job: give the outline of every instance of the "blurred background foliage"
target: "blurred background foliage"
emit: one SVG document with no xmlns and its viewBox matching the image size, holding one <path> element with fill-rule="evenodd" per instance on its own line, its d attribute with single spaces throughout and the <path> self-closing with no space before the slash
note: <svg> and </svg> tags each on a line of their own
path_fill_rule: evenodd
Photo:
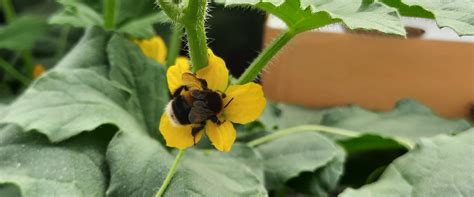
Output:
<svg viewBox="0 0 474 197">
<path fill-rule="evenodd" d="M 55 65 L 66 52 L 74 46 L 83 34 L 84 29 L 76 26 L 82 26 L 70 21 L 71 25 L 56 25 L 52 23 L 65 14 L 57 0 L 15 0 L 10 2 L 15 12 L 15 19 L 8 24 L 5 12 L 2 5 L 0 17 L 0 58 L 16 68 L 25 78 L 33 79 L 32 70 L 36 64 L 41 64 L 47 69 Z M 239 76 L 258 54 L 262 47 L 262 37 L 265 13 L 261 11 L 238 7 L 226 8 L 221 4 L 212 3 L 210 7 L 210 16 L 207 21 L 209 45 L 218 55 L 225 59 L 232 75 Z M 0 69 L 0 98 L 4 100 L 9 96 L 18 95 L 25 87 L 24 83 L 6 73 L 4 69 Z M 148 1 L 135 9 L 118 15 L 118 22 L 127 23 L 128 13 L 135 13 L 142 9 L 149 13 L 158 12 L 160 8 L 149 6 Z M 172 25 L 165 22 L 154 23 L 153 29 L 157 34 L 162 36 L 168 44 Z M 90 5 L 97 13 L 101 13 L 101 2 L 97 1 L 83 0 L 84 4 Z M 186 55 L 186 46 L 183 41 L 181 55 Z M 64 17 L 60 20 L 67 20 L 72 21 L 70 18 Z M 128 8 L 133 6 L 122 6 Z"/>
</svg>

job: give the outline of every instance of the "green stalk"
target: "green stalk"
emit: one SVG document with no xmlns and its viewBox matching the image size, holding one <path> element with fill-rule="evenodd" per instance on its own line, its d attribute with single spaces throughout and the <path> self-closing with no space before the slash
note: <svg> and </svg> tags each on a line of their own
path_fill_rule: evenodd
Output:
<svg viewBox="0 0 474 197">
<path fill-rule="evenodd" d="M 353 138 L 363 135 L 362 133 L 338 128 L 319 125 L 303 125 L 295 127 L 289 128 L 278 131 L 266 136 L 261 137 L 247 143 L 248 146 L 253 147 L 263 144 L 276 139 L 282 137 L 292 134 L 301 132 L 316 131 L 332 134 Z M 396 141 L 410 150 L 414 148 L 414 143 L 407 139 L 401 138 L 392 138 Z"/>
<path fill-rule="evenodd" d="M 184 15 L 182 19 L 182 22 L 184 25 L 187 37 L 189 49 L 189 54 L 191 59 L 192 65 L 192 72 L 195 73 L 200 69 L 206 67 L 208 63 L 208 52 L 207 41 L 205 29 L 205 18 L 207 6 L 207 0 L 193 0 L 188 2 L 188 7 L 184 11 Z"/>
<path fill-rule="evenodd" d="M 2 0 L 2 5 L 4 12 L 7 25 L 8 24 L 10 24 L 16 17 L 15 11 L 10 1 L 11 0 Z"/>
<path fill-rule="evenodd" d="M 238 81 L 237 84 L 243 84 L 248 83 L 256 79 L 259 74 L 262 70 L 277 53 L 296 35 L 296 33 L 290 29 L 283 33 L 277 38 L 261 53 L 259 55 L 246 70 L 241 76 Z"/>
<path fill-rule="evenodd" d="M 170 40 L 170 45 L 166 62 L 166 68 L 169 68 L 170 66 L 174 65 L 177 58 L 181 49 L 181 40 L 182 36 L 183 28 L 181 25 L 177 24 L 175 25 L 174 25 L 172 33 Z"/>
<path fill-rule="evenodd" d="M 157 193 L 155 197 L 161 197 L 164 193 L 176 171 L 177 167 L 179 164 L 181 160 L 181 159 L 184 155 L 184 148 L 183 150 L 179 150 L 179 151 L 164 181 L 162 185 Z"/>
<path fill-rule="evenodd" d="M 186 4 L 182 3 L 175 3 L 170 0 L 158 0 L 160 6 L 170 18 L 176 22 L 181 24 L 184 26 L 186 34 L 192 66 L 192 72 L 195 73 L 200 69 L 206 67 L 208 63 L 207 42 L 206 34 L 205 29 L 205 18 L 207 11 L 207 0 L 191 0 L 186 2 Z M 187 6 L 183 8 L 185 4 Z"/>
<path fill-rule="evenodd" d="M 19 72 L 10 64 L 4 60 L 2 59 L 0 59 L 0 68 L 1 68 L 7 73 L 22 83 L 26 86 L 30 83 L 30 79 L 27 77 L 23 75 Z"/>
<path fill-rule="evenodd" d="M 105 29 L 114 29 L 115 27 L 115 20 L 116 12 L 115 14 L 116 6 L 116 0 L 104 0 L 103 16 L 104 20 L 104 25 Z"/>
<path fill-rule="evenodd" d="M 160 6 L 171 19 L 175 21 L 179 21 L 181 16 L 181 11 L 177 5 L 170 0 L 157 0 Z"/>
</svg>

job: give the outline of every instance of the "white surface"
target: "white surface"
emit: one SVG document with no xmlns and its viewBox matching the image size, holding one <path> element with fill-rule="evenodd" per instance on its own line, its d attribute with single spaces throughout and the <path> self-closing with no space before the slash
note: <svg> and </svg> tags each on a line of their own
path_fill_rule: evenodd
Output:
<svg viewBox="0 0 474 197">
<path fill-rule="evenodd" d="M 402 21 L 406 27 L 407 26 L 418 28 L 425 30 L 424 35 L 419 39 L 449 41 L 474 43 L 474 36 L 465 36 L 461 37 L 457 35 L 455 31 L 450 28 L 439 28 L 434 20 L 428 19 L 416 18 L 406 17 L 402 17 Z M 287 29 L 286 24 L 274 15 L 269 15 L 267 22 L 267 26 L 277 29 Z M 334 24 L 313 30 L 314 31 L 326 32 L 335 33 L 345 33 L 344 28 L 341 24 Z"/>
</svg>

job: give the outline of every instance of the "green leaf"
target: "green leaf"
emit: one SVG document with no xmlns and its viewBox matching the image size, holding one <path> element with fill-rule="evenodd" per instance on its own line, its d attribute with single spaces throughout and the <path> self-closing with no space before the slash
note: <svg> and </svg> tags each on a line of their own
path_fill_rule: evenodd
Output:
<svg viewBox="0 0 474 197">
<path fill-rule="evenodd" d="M 442 135 L 431 138 L 422 139 L 416 149 L 397 159 L 389 166 L 378 181 L 358 189 L 347 189 L 340 195 L 344 197 L 369 196 L 430 196 L 434 197 L 457 196 L 468 196 L 474 193 L 472 185 L 474 181 L 474 174 L 472 173 L 474 164 L 474 129 L 453 136 Z"/>
<path fill-rule="evenodd" d="M 388 0 L 383 1 L 388 5 L 395 7 L 399 9 L 402 15 L 415 16 L 419 17 L 434 18 L 437 22 L 440 27 L 449 27 L 456 31 L 460 35 L 474 35 L 474 1 L 470 0 L 452 0 L 448 1 L 432 0 L 404 0 L 401 2 L 398 0 L 389 3 Z M 420 13 L 415 13 L 416 10 Z"/>
<path fill-rule="evenodd" d="M 328 193 L 334 191 L 338 185 L 341 177 L 343 175 L 344 169 L 345 158 L 346 154 L 340 149 L 339 150 L 337 156 L 323 167 L 313 172 L 302 172 L 299 176 L 288 181 L 288 185 L 297 191 L 322 197 L 324 196 L 328 196 Z"/>
<path fill-rule="evenodd" d="M 315 194 L 325 194 L 335 188 L 342 173 L 345 154 L 340 147 L 327 138 L 315 132 L 302 132 L 289 135 L 277 139 L 257 146 L 257 150 L 261 154 L 264 161 L 266 186 L 269 189 L 277 189 L 291 179 L 297 177 L 300 173 L 307 172 L 315 172 L 310 174 L 309 181 L 299 183 L 303 191 Z"/>
<path fill-rule="evenodd" d="M 57 24 L 61 25 L 66 24 L 76 27 L 83 27 L 102 26 L 104 22 L 101 14 L 87 5 L 77 0 L 61 0 L 57 1 L 64 6 L 64 9 L 52 16 L 49 21 L 52 24 Z"/>
<path fill-rule="evenodd" d="M 21 50 L 28 49 L 32 48 L 36 41 L 43 36 L 46 31 L 47 27 L 47 23 L 43 19 L 36 17 L 28 16 L 24 16 L 15 20 L 10 24 L 6 26 L 0 26 L 0 49 Z"/>
<path fill-rule="evenodd" d="M 419 6 L 410 6 L 405 4 L 400 1 L 402 0 L 378 0 L 381 2 L 391 7 L 397 8 L 401 16 L 416 17 L 423 18 L 427 18 L 434 19 L 434 18 L 433 14 Z"/>
<path fill-rule="evenodd" d="M 167 83 L 165 76 L 166 72 L 164 67 L 154 60 L 145 57 L 141 51 L 136 45 L 120 36 L 114 36 L 110 41 L 107 49 L 109 60 L 111 65 L 110 76 L 111 80 L 118 82 L 126 87 L 132 92 L 132 96 L 137 102 L 133 104 L 138 106 L 130 107 L 128 111 L 134 111 L 134 118 L 141 119 L 146 123 L 147 129 L 152 136 L 156 136 L 160 118 L 168 101 L 169 101 Z"/>
<path fill-rule="evenodd" d="M 159 118 L 168 99 L 164 70 L 159 64 L 149 60 L 129 41 L 121 37 L 115 36 L 108 43 L 109 60 L 106 56 L 105 49 L 108 36 L 102 31 L 96 29 L 88 32 L 85 38 L 59 63 L 57 67 L 33 83 L 24 94 L 8 107 L 0 117 L 0 122 L 13 123 L 18 124 L 27 131 L 35 130 L 46 135 L 51 141 L 56 142 L 67 139 L 84 131 L 90 131 L 103 124 L 114 124 L 123 131 L 146 134 L 147 132 L 156 133 Z M 110 62 L 110 66 L 103 64 Z"/>
<path fill-rule="evenodd" d="M 48 73 L 30 86 L 26 92 L 7 108 L 1 116 L 0 121 L 4 123 L 13 123 L 19 125 L 26 131 L 35 130 L 46 135 L 52 142 L 58 142 L 67 139 L 84 131 L 91 131 L 100 125 L 108 123 L 115 124 L 124 131 L 139 132 L 145 132 L 144 128 L 139 124 L 133 116 L 124 109 L 121 105 L 126 105 L 129 94 L 127 90 L 109 81 L 92 71 L 84 69 L 72 69 L 68 70 L 56 70 Z"/>
<path fill-rule="evenodd" d="M 160 10 L 155 5 L 153 0 L 143 0 L 139 1 L 131 0 L 117 0 L 117 5 L 115 19 L 116 30 L 119 32 L 125 33 L 134 37 L 142 39 L 152 37 L 155 33 L 153 27 L 155 23 L 168 21 L 166 15 L 158 13 Z M 50 23 L 55 24 L 66 24 L 78 27 L 89 27 L 98 26 L 102 27 L 104 24 L 102 13 L 102 8 L 103 4 L 102 1 L 76 0 L 58 0 L 59 3 L 64 6 L 63 10 L 57 13 L 50 18 Z"/>
<path fill-rule="evenodd" d="M 281 129 L 308 124 L 321 124 L 323 117 L 329 110 L 333 110 L 338 108 L 322 109 L 313 109 L 301 106 L 280 103 L 277 106 L 281 112 L 280 117 L 278 121 L 278 127 Z"/>
<path fill-rule="evenodd" d="M 396 141 L 390 138 L 386 137 L 379 136 L 379 135 L 366 134 L 358 137 L 346 139 L 339 141 L 339 145 L 340 143 L 348 153 L 348 154 L 352 154 L 358 152 L 364 152 L 372 150 L 381 150 L 400 149 L 404 149 L 405 147 L 400 144 Z"/>
<path fill-rule="evenodd" d="M 71 69 L 80 68 L 94 70 L 106 77 L 108 60 L 107 59 L 106 48 L 110 35 L 105 33 L 104 31 L 99 28 L 89 28 L 76 46 L 72 50 L 64 56 L 54 68 L 55 69 L 62 69 L 67 70 Z"/>
<path fill-rule="evenodd" d="M 405 99 L 398 102 L 393 110 L 389 112 L 373 112 L 354 105 L 346 107 L 340 107 L 317 109 L 311 109 L 298 106 L 279 104 L 281 115 L 279 121 L 279 128 L 281 129 L 303 125 L 312 125 L 310 124 L 322 125 L 350 130 L 361 136 L 353 138 L 330 134 L 324 134 L 338 141 L 349 153 L 379 149 L 382 150 L 400 148 L 400 143 L 395 141 L 401 138 L 415 141 L 422 137 L 428 137 L 443 133 L 455 133 L 463 131 L 470 128 L 470 124 L 464 120 L 450 120 L 442 118 L 436 115 L 427 107 L 411 99 Z"/>
<path fill-rule="evenodd" d="M 74 139 L 57 144 L 50 144 L 44 136 L 36 133 L 24 133 L 17 127 L 13 125 L 2 125 L 0 128 L 0 194 L 8 192 L 11 194 L 20 192 L 24 196 L 103 196 L 107 186 L 107 171 L 104 155 L 107 143 L 111 133 L 101 136 L 89 133 L 81 135 Z"/>
<path fill-rule="evenodd" d="M 155 14 L 134 20 L 131 21 L 118 28 L 118 32 L 128 33 L 129 34 L 135 36 L 133 37 L 142 38 L 148 38 L 152 37 L 156 34 L 154 29 L 152 25 L 157 22 L 160 21 L 163 16 L 162 15 L 158 13 L 159 14 Z"/>
<path fill-rule="evenodd" d="M 223 153 L 211 150 L 198 150 L 188 149 L 173 178 L 164 195 L 166 196 L 267 196 L 261 178 L 261 168 L 258 157 L 252 149 L 242 145 L 235 144 L 230 153 Z M 107 153 L 107 160 L 110 165 L 111 175 L 110 185 L 107 194 L 111 196 L 154 196 L 165 178 L 174 158 L 156 141 L 148 137 L 136 135 L 129 133 L 118 133 L 110 143 Z"/>
<path fill-rule="evenodd" d="M 416 140 L 422 137 L 429 137 L 444 133 L 455 133 L 463 131 L 470 128 L 470 124 L 464 120 L 448 120 L 437 116 L 427 107 L 413 100 L 407 99 L 398 102 L 393 110 L 389 112 L 384 112 L 378 113 L 366 110 L 357 106 L 353 106 L 346 108 L 341 108 L 327 113 L 322 120 L 322 124 L 324 125 L 352 130 L 364 132 L 365 133 L 379 135 L 385 137 L 401 137 L 413 140 Z"/>
<path fill-rule="evenodd" d="M 349 29 L 358 29 L 375 30 L 380 32 L 405 36 L 406 33 L 399 16 L 396 10 L 376 1 L 358 0 L 351 1 L 343 0 L 322 1 L 306 0 L 269 0 L 265 1 L 255 0 L 226 0 L 225 5 L 251 5 L 264 10 L 280 18 L 295 32 L 301 32 L 339 22 L 344 23 Z"/>
</svg>

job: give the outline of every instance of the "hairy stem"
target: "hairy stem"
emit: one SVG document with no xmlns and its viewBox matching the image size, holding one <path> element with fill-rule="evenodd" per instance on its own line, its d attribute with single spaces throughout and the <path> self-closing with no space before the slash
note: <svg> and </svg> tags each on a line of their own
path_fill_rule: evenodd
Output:
<svg viewBox="0 0 474 197">
<path fill-rule="evenodd" d="M 175 21 L 179 21 L 180 19 L 181 14 L 179 13 L 181 12 L 178 5 L 170 0 L 156 0 L 160 6 L 163 11 L 173 20 Z"/>
<path fill-rule="evenodd" d="M 276 139 L 282 137 L 292 134 L 301 132 L 316 131 L 333 134 L 348 137 L 354 138 L 363 135 L 363 133 L 333 127 L 329 127 L 320 125 L 302 125 L 300 126 L 294 127 L 281 130 L 254 140 L 249 142 L 248 144 L 250 147 L 254 147 Z M 404 146 L 409 150 L 414 148 L 414 143 L 407 139 L 401 138 L 392 138 L 400 144 Z"/>
<path fill-rule="evenodd" d="M 10 64 L 6 61 L 2 59 L 0 59 L 0 68 L 1 68 L 7 73 L 25 85 L 25 86 L 29 84 L 31 79 L 23 75 L 19 72 Z"/>
<path fill-rule="evenodd" d="M 170 40 L 170 45 L 167 58 L 166 65 L 167 68 L 175 64 L 175 61 L 178 56 L 181 49 L 181 40 L 182 36 L 183 28 L 180 24 L 175 24 L 177 25 L 174 25 L 172 33 Z"/>
<path fill-rule="evenodd" d="M 104 0 L 103 16 L 104 22 L 104 27 L 107 29 L 114 29 L 115 27 L 115 20 L 116 12 L 115 14 L 116 8 L 116 0 Z"/>
<path fill-rule="evenodd" d="M 277 38 L 261 53 L 259 55 L 246 70 L 240 77 L 237 83 L 240 84 L 244 84 L 253 81 L 265 67 L 272 58 L 297 34 L 289 28 L 287 31 L 283 33 Z"/>
<path fill-rule="evenodd" d="M 188 7 L 184 11 L 184 15 L 182 19 L 182 23 L 185 28 L 189 49 L 189 54 L 191 59 L 192 65 L 192 72 L 195 73 L 200 69 L 206 67 L 208 63 L 207 42 L 206 34 L 205 29 L 205 18 L 207 6 L 207 0 L 194 0 L 188 2 Z"/>
<path fill-rule="evenodd" d="M 163 195 L 172 179 L 181 160 L 184 155 L 184 148 L 183 150 L 179 150 L 178 154 L 177 154 L 173 163 L 162 185 L 156 195 L 156 197 L 160 197 Z"/>
<path fill-rule="evenodd" d="M 10 24 L 16 17 L 15 11 L 12 5 L 10 0 L 2 0 L 2 7 L 4 11 L 5 19 L 7 24 Z"/>
</svg>

